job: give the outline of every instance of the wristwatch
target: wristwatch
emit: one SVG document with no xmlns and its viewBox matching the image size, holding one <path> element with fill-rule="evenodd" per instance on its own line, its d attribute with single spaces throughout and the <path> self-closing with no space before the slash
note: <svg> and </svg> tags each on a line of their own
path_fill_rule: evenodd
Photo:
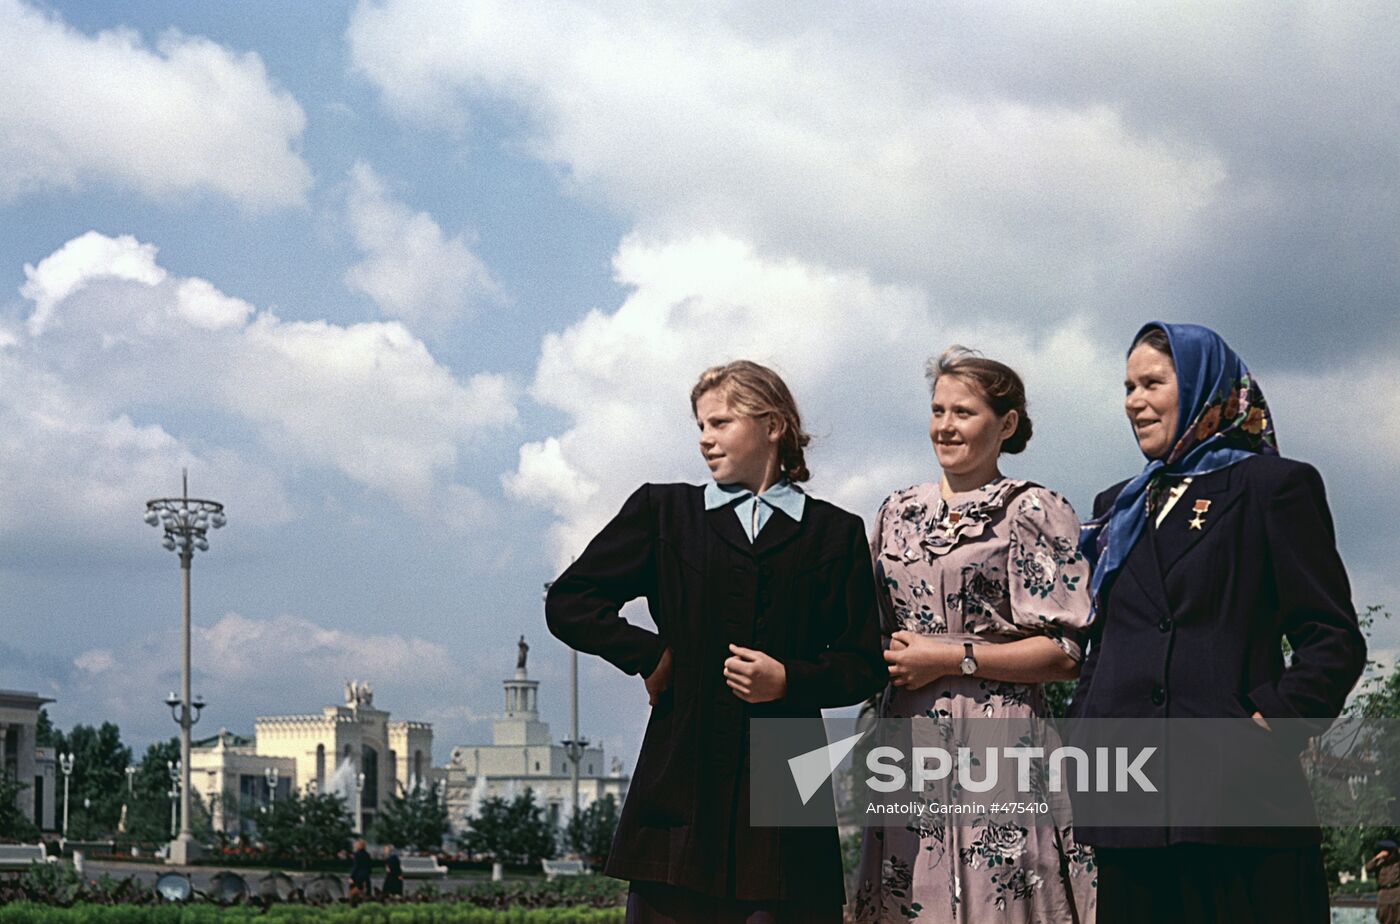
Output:
<svg viewBox="0 0 1400 924">
<path fill-rule="evenodd" d="M 962 675 L 969 677 L 973 676 L 978 668 L 978 664 L 974 656 L 973 649 L 973 645 L 969 642 L 964 643 L 965 654 L 960 663 Z"/>
</svg>

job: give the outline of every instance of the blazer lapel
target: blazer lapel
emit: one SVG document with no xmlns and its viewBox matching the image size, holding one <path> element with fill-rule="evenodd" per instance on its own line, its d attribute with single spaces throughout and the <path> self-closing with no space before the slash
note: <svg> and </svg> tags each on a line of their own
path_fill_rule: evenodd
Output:
<svg viewBox="0 0 1400 924">
<path fill-rule="evenodd" d="M 1195 478 L 1184 494 L 1156 529 L 1156 535 L 1161 573 L 1163 577 L 1211 530 L 1231 504 L 1240 496 L 1240 492 L 1230 493 L 1234 465 L 1225 469 Z"/>
<path fill-rule="evenodd" d="M 753 553 L 758 556 L 767 556 L 793 539 L 800 532 L 801 523 L 788 515 L 780 509 L 775 508 L 759 533 L 753 545 Z"/>
<path fill-rule="evenodd" d="M 1145 525 L 1142 533 L 1125 560 L 1123 572 L 1132 576 L 1142 589 L 1147 597 L 1161 614 L 1170 616 L 1170 610 L 1161 568 L 1159 564 L 1157 544 L 1152 534 L 1153 526 L 1150 520 Z"/>
<path fill-rule="evenodd" d="M 731 503 L 705 511 L 705 518 L 712 532 L 716 533 L 725 542 L 747 556 L 754 556 L 754 546 L 745 533 L 733 508 L 741 501 L 737 500 Z"/>
</svg>

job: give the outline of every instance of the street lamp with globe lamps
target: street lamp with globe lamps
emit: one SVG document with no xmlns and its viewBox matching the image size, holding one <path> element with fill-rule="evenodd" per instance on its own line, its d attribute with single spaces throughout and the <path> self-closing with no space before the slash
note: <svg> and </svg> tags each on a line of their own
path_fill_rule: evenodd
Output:
<svg viewBox="0 0 1400 924">
<path fill-rule="evenodd" d="M 269 796 L 269 806 L 275 806 L 276 798 L 276 792 L 279 779 L 279 768 L 274 766 L 265 768 L 265 778 L 268 786 Z"/>
<path fill-rule="evenodd" d="M 64 776 L 64 801 L 63 824 L 63 840 L 67 840 L 69 821 L 69 798 L 70 780 L 74 765 L 75 755 L 70 752 L 65 754 L 59 753 L 59 767 Z"/>
<path fill-rule="evenodd" d="M 190 573 L 194 551 L 208 551 L 208 530 L 221 528 L 226 522 L 223 505 L 217 502 L 189 497 L 187 471 L 182 478 L 182 497 L 154 499 L 148 502 L 144 520 L 150 526 L 163 528 L 163 547 L 178 554 L 182 578 L 182 695 L 178 698 L 172 693 L 167 702 L 180 729 L 181 759 L 180 799 L 181 817 L 179 833 L 170 845 L 169 863 L 184 865 L 198 858 L 199 846 L 192 835 L 190 804 L 191 731 L 204 705 L 202 699 L 191 701 L 190 639 L 191 635 L 190 595 Z"/>
</svg>

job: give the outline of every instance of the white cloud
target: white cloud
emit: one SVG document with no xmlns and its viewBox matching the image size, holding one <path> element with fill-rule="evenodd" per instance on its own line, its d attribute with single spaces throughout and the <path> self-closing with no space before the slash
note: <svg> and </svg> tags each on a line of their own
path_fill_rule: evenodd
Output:
<svg viewBox="0 0 1400 924">
<path fill-rule="evenodd" d="M 1027 320 L 1039 309 L 1102 296 L 1102 273 L 1156 259 L 1173 249 L 1214 195 L 1224 169 L 1207 144 L 1141 130 L 1110 103 L 992 94 L 953 86 L 932 75 L 928 46 L 906 47 L 897 32 L 940 33 L 938 22 L 912 23 L 877 42 L 820 7 L 743 13 L 727 7 L 652 8 L 643 16 L 626 5 L 389 2 L 360 4 L 348 30 L 353 59 L 392 110 L 411 118 L 464 122 L 472 102 L 504 99 L 533 115 L 532 151 L 541 159 L 564 166 L 568 183 L 629 215 L 639 232 L 657 240 L 718 231 L 751 242 L 761 254 L 795 254 L 810 261 L 934 284 L 949 303 L 988 304 Z"/>
<path fill-rule="evenodd" d="M 631 293 L 614 313 L 594 312 L 544 342 L 531 393 L 537 401 L 568 413 L 571 423 L 564 432 L 521 448 L 518 470 L 504 479 L 509 493 L 553 512 L 558 519 L 551 550 L 557 564 L 567 563 L 635 486 L 644 481 L 703 480 L 687 395 L 695 376 L 706 366 L 744 356 L 776 367 L 792 388 L 815 440 L 807 455 L 815 475 L 811 490 L 868 518 L 889 491 L 935 476 L 926 434 L 927 394 L 922 372 L 926 357 L 957 341 L 976 346 L 1022 370 L 1028 382 L 1038 433 L 1027 456 L 1007 461 L 1009 467 L 1061 489 L 1083 492 L 1109 484 L 1114 457 L 1081 472 L 1043 470 L 1041 444 L 1068 448 L 1115 425 L 1117 358 L 1100 353 L 1078 324 L 1068 323 L 1046 338 L 1031 339 L 1013 326 L 952 317 L 929 306 L 926 295 L 915 288 L 877 285 L 864 276 L 791 261 L 767 261 L 731 238 L 707 237 L 663 246 L 627 240 L 614 259 L 618 279 Z M 1085 417 L 1085 407 L 1103 408 L 1103 414 Z"/>
<path fill-rule="evenodd" d="M 305 115 L 291 95 L 273 85 L 258 54 L 235 52 L 206 39 L 166 32 L 151 49 L 131 30 L 112 30 L 90 37 L 70 28 L 54 15 L 15 0 L 0 0 L 0 202 L 47 188 L 84 188 L 95 182 L 112 182 L 165 201 L 193 192 L 216 193 L 253 208 L 302 204 L 312 178 L 298 151 Z"/>
<path fill-rule="evenodd" d="M 520 449 L 519 465 L 516 471 L 503 476 L 502 481 L 507 492 L 514 497 L 544 505 L 561 515 L 582 507 L 598 492 L 598 485 L 585 478 L 565 460 L 558 438 L 550 437 L 542 442 L 524 444 Z"/>
<path fill-rule="evenodd" d="M 425 346 L 398 323 L 366 323 L 343 327 L 321 322 L 284 322 L 265 312 L 244 329 L 220 385 L 220 403 L 269 429 L 268 440 L 298 453 L 308 463 L 330 462 L 355 481 L 386 491 L 410 504 L 425 505 L 436 480 L 452 474 L 462 449 L 480 433 L 514 423 L 516 416 L 511 386 L 499 375 L 477 374 L 461 382 L 435 361 Z"/>
<path fill-rule="evenodd" d="M 195 327 L 211 331 L 232 327 L 240 327 L 254 312 L 253 306 L 243 300 L 228 296 L 220 292 L 208 281 L 192 277 L 181 282 L 177 290 L 177 311 Z"/>
<path fill-rule="evenodd" d="M 40 479 L 43 466 L 51 466 L 50 483 L 71 483 L 75 497 L 89 498 L 98 512 L 130 504 L 133 485 L 160 483 L 194 457 L 205 472 L 218 465 L 250 486 L 268 487 L 268 465 L 238 462 L 240 452 L 202 435 L 198 451 L 154 423 L 136 423 L 133 413 L 227 414 L 249 426 L 274 463 L 318 470 L 329 467 L 424 514 L 443 498 L 455 501 L 459 520 L 485 509 L 478 496 L 453 489 L 463 450 L 476 444 L 482 434 L 515 422 L 514 390 L 502 376 L 479 374 L 460 380 L 434 359 L 424 344 L 396 322 L 343 326 L 322 322 L 287 322 L 220 292 L 205 279 L 173 277 L 157 265 L 155 246 L 92 232 L 70 242 L 32 269 L 22 292 L 33 304 L 29 336 L 0 355 L 0 417 L 9 422 L 0 450 L 14 464 L 0 493 L 0 507 L 18 515 L 2 528 L 20 529 L 31 488 L 22 472 Z M 257 509 L 269 508 L 272 522 L 286 515 L 281 489 L 271 489 Z"/>
<path fill-rule="evenodd" d="M 411 327 L 439 333 L 466 314 L 475 301 L 501 302 L 501 288 L 461 234 L 449 238 L 427 212 L 416 212 L 391 197 L 382 179 L 363 161 L 351 167 L 347 208 L 350 227 L 356 246 L 366 258 L 346 271 L 346 284 L 372 298 L 387 316 L 403 319 Z"/>
<path fill-rule="evenodd" d="M 74 661 L 74 665 L 85 673 L 94 674 L 102 673 L 114 666 L 115 660 L 112 651 L 100 649 L 94 649 L 81 653 Z"/>
<path fill-rule="evenodd" d="M 445 690 L 456 690 L 453 699 L 478 683 L 463 677 L 459 659 L 440 643 L 408 632 L 367 632 L 331 627 L 295 614 L 262 617 L 229 612 L 204 625 L 197 620 L 192 628 L 193 687 L 208 703 L 200 729 L 222 726 L 251 734 L 255 716 L 319 712 L 323 706 L 339 703 L 345 679 L 369 681 L 376 691 L 376 706 L 392 711 L 395 719 L 423 719 L 439 711 L 460 722 L 443 700 Z M 127 742 L 168 739 L 172 728 L 167 714 L 156 706 L 161 695 L 178 684 L 179 632 L 163 630 L 139 635 L 114 648 L 88 650 L 74 659 L 74 670 L 47 689 L 73 721 L 111 720 L 119 725 Z M 441 736 L 437 741 L 439 756 L 447 753 Z M 436 729 L 439 736 L 457 731 L 456 727 Z"/>
<path fill-rule="evenodd" d="M 278 479 L 264 466 L 230 449 L 190 446 L 157 424 L 137 423 L 129 414 L 111 408 L 113 394 L 97 394 L 40 368 L 27 344 L 0 356 L 0 467 L 6 474 L 0 485 L 0 539 L 31 551 L 42 542 L 73 542 L 111 549 L 149 548 L 151 538 L 139 528 L 139 515 L 155 486 L 168 485 L 182 467 L 194 470 L 203 484 L 217 487 L 219 495 L 242 515 L 273 525 L 287 521 L 291 507 Z"/>
<path fill-rule="evenodd" d="M 57 304 L 77 292 L 94 279 L 114 279 L 131 281 L 153 286 L 163 281 L 167 273 L 155 263 L 157 248 L 150 244 L 141 244 L 130 234 L 112 238 L 92 230 L 67 242 L 57 251 L 41 260 L 37 266 L 24 265 L 26 281 L 20 289 L 21 295 L 33 302 L 35 306 L 27 321 L 30 336 L 40 336 L 48 324 Z"/>
</svg>

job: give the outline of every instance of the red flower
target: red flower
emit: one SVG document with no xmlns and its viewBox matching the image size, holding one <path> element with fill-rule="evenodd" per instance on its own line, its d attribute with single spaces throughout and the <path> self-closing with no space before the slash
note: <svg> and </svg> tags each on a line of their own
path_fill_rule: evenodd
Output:
<svg viewBox="0 0 1400 924">
<path fill-rule="evenodd" d="M 1202 441 L 1216 432 L 1221 420 L 1221 405 L 1212 405 L 1203 414 L 1196 427 L 1196 441 Z"/>
</svg>

